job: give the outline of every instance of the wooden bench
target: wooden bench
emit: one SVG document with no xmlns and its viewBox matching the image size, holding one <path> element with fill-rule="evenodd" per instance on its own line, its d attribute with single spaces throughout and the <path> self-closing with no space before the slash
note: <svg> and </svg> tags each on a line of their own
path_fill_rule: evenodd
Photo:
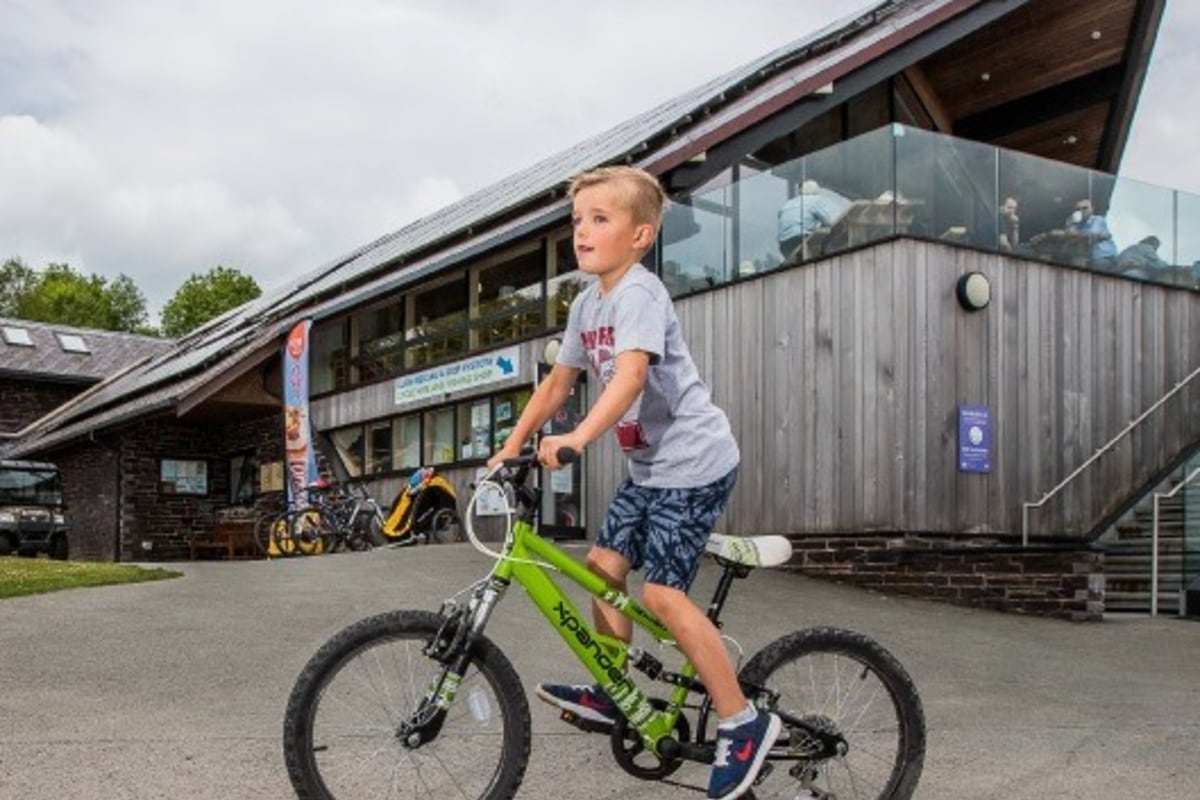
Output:
<svg viewBox="0 0 1200 800">
<path fill-rule="evenodd" d="M 237 519 L 217 522 L 212 531 L 206 537 L 202 534 L 189 538 L 189 555 L 192 560 L 196 559 L 198 553 L 210 552 L 231 560 L 238 557 L 254 557 L 258 555 L 256 546 L 253 539 L 254 529 L 254 519 Z"/>
</svg>

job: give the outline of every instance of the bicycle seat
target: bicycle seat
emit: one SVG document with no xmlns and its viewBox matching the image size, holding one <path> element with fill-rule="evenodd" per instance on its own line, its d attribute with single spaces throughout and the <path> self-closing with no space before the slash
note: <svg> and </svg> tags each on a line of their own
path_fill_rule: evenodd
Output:
<svg viewBox="0 0 1200 800">
<path fill-rule="evenodd" d="M 791 542 L 785 537 L 777 535 L 757 536 L 735 536 L 712 533 L 706 545 L 706 552 L 726 561 L 752 567 L 770 567 L 785 564 L 790 560 L 793 552 Z"/>
</svg>

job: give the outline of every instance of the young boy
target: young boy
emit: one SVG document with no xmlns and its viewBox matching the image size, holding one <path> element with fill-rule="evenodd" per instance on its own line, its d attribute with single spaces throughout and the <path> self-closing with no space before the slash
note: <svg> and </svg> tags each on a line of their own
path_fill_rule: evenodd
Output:
<svg viewBox="0 0 1200 800">
<path fill-rule="evenodd" d="M 572 433 L 542 438 L 538 459 L 551 470 L 561 468 L 556 452 L 565 447 L 580 451 L 611 427 L 626 454 L 630 477 L 620 486 L 587 561 L 588 567 L 624 592 L 630 569 L 644 568 L 643 605 L 667 626 L 706 686 L 719 718 L 717 751 L 707 797 L 730 799 L 747 792 L 781 728 L 777 715 L 759 712 L 744 698 L 718 630 L 686 595 L 715 522 L 723 511 L 736 479 L 739 452 L 724 413 L 713 403 L 682 338 L 672 303 L 662 282 L 638 262 L 656 240 L 666 198 L 656 178 L 641 169 L 610 166 L 581 175 L 572 182 L 574 245 L 580 269 L 599 278 L 572 303 L 560 353 L 550 375 L 537 388 L 509 438 L 488 465 L 518 454 L 522 446 L 565 401 L 580 369 L 592 368 L 604 387 L 592 409 Z M 594 721 L 612 723 L 620 712 L 599 686 L 538 685 L 540 699 Z M 596 601 L 592 605 L 597 631 L 629 642 L 633 624 L 610 606 Z"/>
</svg>

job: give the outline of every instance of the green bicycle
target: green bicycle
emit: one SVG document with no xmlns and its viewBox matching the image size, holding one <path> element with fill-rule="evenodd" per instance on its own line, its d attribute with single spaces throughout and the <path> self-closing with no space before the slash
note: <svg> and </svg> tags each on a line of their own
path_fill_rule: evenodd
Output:
<svg viewBox="0 0 1200 800">
<path fill-rule="evenodd" d="M 575 655 L 623 712 L 616 725 L 599 725 L 564 713 L 563 718 L 582 729 L 609 735 L 615 760 L 626 772 L 646 780 L 663 780 L 687 761 L 713 762 L 716 716 L 694 668 L 684 660 L 677 672 L 643 649 L 598 634 L 547 573 L 554 571 L 621 611 L 659 643 L 671 646 L 669 631 L 633 599 L 612 587 L 535 531 L 538 490 L 525 484 L 535 457 L 526 455 L 507 461 L 479 483 L 466 513 L 466 533 L 476 547 L 498 560 L 488 576 L 444 603 L 438 613 L 405 609 L 369 617 L 337 633 L 313 655 L 294 684 L 285 713 L 283 739 L 286 767 L 298 798 L 411 798 L 513 798 L 522 780 L 531 749 L 531 719 L 525 692 L 510 661 L 483 631 L 510 584 L 518 582 Z M 921 774 L 925 749 L 923 706 L 909 676 L 895 658 L 869 637 L 847 630 L 823 627 L 792 632 L 767 645 L 738 671 L 747 698 L 780 716 L 785 727 L 749 796 L 760 798 L 843 800 L 850 798 L 910 798 Z M 723 570 L 707 613 L 716 624 L 734 581 L 748 576 L 754 567 L 782 565 L 791 556 L 791 544 L 780 535 L 742 538 L 713 534 L 707 547 Z M 491 550 L 475 535 L 471 513 L 482 492 L 502 492 L 508 507 L 506 534 L 500 553 Z M 662 691 L 652 695 L 644 686 L 650 681 Z"/>
</svg>

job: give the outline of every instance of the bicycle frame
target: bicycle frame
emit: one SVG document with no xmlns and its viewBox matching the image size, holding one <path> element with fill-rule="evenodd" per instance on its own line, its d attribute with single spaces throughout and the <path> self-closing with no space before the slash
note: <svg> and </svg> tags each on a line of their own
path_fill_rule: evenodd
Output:
<svg viewBox="0 0 1200 800">
<path fill-rule="evenodd" d="M 680 672 L 682 679 L 670 693 L 667 709 L 662 711 L 653 708 L 648 696 L 636 686 L 625 667 L 631 647 L 622 641 L 596 632 L 566 595 L 548 574 L 544 562 L 596 598 L 613 607 L 660 642 L 677 648 L 667 628 L 630 596 L 610 586 L 600 577 L 548 540 L 540 536 L 530 522 L 518 518 L 513 524 L 510 544 L 505 550 L 505 558 L 496 564 L 491 576 L 505 585 L 514 581 L 524 587 L 531 600 L 579 660 L 621 710 L 628 723 L 638 731 L 647 747 L 657 754 L 659 742 L 672 734 L 688 695 L 697 685 L 695 668 L 686 660 Z"/>
</svg>

